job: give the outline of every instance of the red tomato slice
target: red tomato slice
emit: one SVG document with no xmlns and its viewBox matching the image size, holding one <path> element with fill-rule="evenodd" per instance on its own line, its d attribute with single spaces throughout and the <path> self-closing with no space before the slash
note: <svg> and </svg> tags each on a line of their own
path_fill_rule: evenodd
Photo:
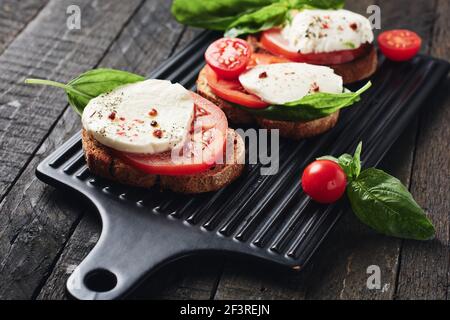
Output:
<svg viewBox="0 0 450 320">
<path fill-rule="evenodd" d="M 411 59 L 420 51 L 422 40 L 419 35 L 414 32 L 405 29 L 396 30 L 386 31 L 380 34 L 378 38 L 378 43 L 383 54 L 388 58 L 395 61 L 406 61 Z"/>
<path fill-rule="evenodd" d="M 288 41 L 282 36 L 280 29 L 270 29 L 262 33 L 261 40 L 262 46 L 268 51 L 276 55 L 282 56 L 296 62 L 303 62 L 320 65 L 328 65 L 341 64 L 352 61 L 366 54 L 371 45 L 365 44 L 356 49 L 344 50 L 331 52 L 303 54 L 299 53 L 289 45 Z"/>
<path fill-rule="evenodd" d="M 245 91 L 245 90 L 237 79 L 233 80 L 227 80 L 222 78 L 211 68 L 207 66 L 206 71 L 207 81 L 209 86 L 216 95 L 227 101 L 251 108 L 266 108 L 269 104 L 263 101 L 258 97 Z M 254 53 L 251 57 L 246 69 L 259 65 L 278 63 L 289 62 L 286 58 L 274 56 L 269 54 L 264 54 Z"/>
<path fill-rule="evenodd" d="M 247 107 L 252 108 L 264 108 L 270 105 L 263 101 L 258 97 L 252 94 L 247 93 L 242 86 L 238 80 L 230 80 L 220 79 L 217 74 L 217 73 L 208 66 L 206 66 L 206 75 L 208 84 L 211 89 L 216 95 L 225 100 L 234 103 Z"/>
<path fill-rule="evenodd" d="M 191 132 L 185 144 L 176 148 L 171 151 L 159 154 L 139 154 L 127 153 L 115 151 L 116 155 L 132 166 L 148 174 L 171 175 L 173 176 L 194 174 L 204 172 L 215 164 L 217 160 L 223 156 L 228 124 L 226 117 L 222 110 L 212 103 L 196 94 L 192 93 L 195 105 L 195 118 Z"/>
<path fill-rule="evenodd" d="M 290 62 L 292 61 L 284 57 L 276 56 L 270 54 L 254 53 L 251 57 L 250 61 L 247 67 L 247 69 L 251 68 L 257 65 L 265 65 L 279 63 L 283 63 Z"/>
<path fill-rule="evenodd" d="M 206 61 L 211 68 L 223 79 L 236 79 L 246 68 L 251 56 L 252 52 L 250 45 L 244 40 L 236 38 L 221 38 L 210 45 L 206 51 L 205 56 Z"/>
</svg>

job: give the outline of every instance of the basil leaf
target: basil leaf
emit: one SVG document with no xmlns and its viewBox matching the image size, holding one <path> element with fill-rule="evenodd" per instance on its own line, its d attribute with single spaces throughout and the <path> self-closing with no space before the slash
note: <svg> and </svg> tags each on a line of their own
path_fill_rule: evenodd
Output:
<svg viewBox="0 0 450 320">
<path fill-rule="evenodd" d="M 282 25 L 290 19 L 289 11 L 293 9 L 318 8 L 325 9 L 337 9 L 343 7 L 344 0 L 213 0 L 174 0 L 172 5 L 171 12 L 178 22 L 191 26 L 215 30 L 226 31 L 227 36 L 236 36 L 249 33 L 254 33 L 271 28 L 275 26 Z"/>
<path fill-rule="evenodd" d="M 178 22 L 188 25 L 208 29 L 225 31 L 226 30 L 243 15 L 250 14 L 266 6 L 279 2 L 278 0 L 217 0 L 213 1 L 209 0 L 174 0 L 171 8 L 171 12 Z"/>
<path fill-rule="evenodd" d="M 264 7 L 254 12 L 248 14 L 244 14 L 231 24 L 225 34 L 226 37 L 237 37 L 241 35 L 246 34 L 256 33 L 260 31 L 266 30 L 283 24 L 287 20 L 287 16 L 289 12 L 289 9 L 286 4 L 280 3 L 274 3 L 274 4 Z"/>
<path fill-rule="evenodd" d="M 66 84 L 48 80 L 38 79 L 29 79 L 25 80 L 25 83 L 47 85 L 65 89 L 69 103 L 78 114 L 81 115 L 85 107 L 89 102 L 92 99 L 104 93 L 109 92 L 118 87 L 127 84 L 142 81 L 146 78 L 145 77 L 124 71 L 111 69 L 94 69 L 80 75 Z"/>
<path fill-rule="evenodd" d="M 362 140 L 358 145 L 356 149 L 353 157 L 352 166 L 352 170 L 354 178 L 356 178 L 360 175 L 361 169 L 361 160 L 360 160 L 362 148 Z"/>
<path fill-rule="evenodd" d="M 356 92 L 347 92 L 338 94 L 326 93 L 316 93 L 308 95 L 297 101 L 288 103 L 284 105 L 273 105 L 263 109 L 255 109 L 239 106 L 237 107 L 248 111 L 254 115 L 274 120 L 291 121 L 310 121 L 328 116 L 341 109 L 352 105 L 360 100 L 360 95 L 371 87 L 371 82 L 369 82 Z"/>
<path fill-rule="evenodd" d="M 435 228 L 424 212 L 416 202 L 405 186 L 397 179 L 380 170 L 374 168 L 370 168 L 362 172 L 357 179 L 350 182 L 347 188 L 347 193 L 353 210 L 357 216 L 361 221 L 377 231 L 386 235 L 409 239 L 424 240 L 428 240 L 433 238 L 435 234 Z"/>
<path fill-rule="evenodd" d="M 353 176 L 353 157 L 349 154 L 342 154 L 338 159 L 338 163 L 340 166 L 344 171 L 348 179 L 351 179 Z"/>
</svg>

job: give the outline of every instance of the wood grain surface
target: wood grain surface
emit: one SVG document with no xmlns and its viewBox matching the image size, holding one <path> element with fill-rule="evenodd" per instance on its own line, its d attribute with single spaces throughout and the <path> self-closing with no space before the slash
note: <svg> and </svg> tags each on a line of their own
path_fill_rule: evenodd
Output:
<svg viewBox="0 0 450 320">
<path fill-rule="evenodd" d="M 24 1 L 0 0 L 0 299 L 66 299 L 65 282 L 70 274 L 94 246 L 101 231 L 95 208 L 76 196 L 55 189 L 37 180 L 34 171 L 39 162 L 80 129 L 79 117 L 67 106 L 65 94 L 57 89 L 24 85 L 23 80 L 28 77 L 50 78 L 65 82 L 82 72 L 99 66 L 123 69 L 145 75 L 196 37 L 202 30 L 180 26 L 170 15 L 170 1 L 160 0 L 95 1 L 83 0 L 30 0 Z M 429 98 L 427 107 L 408 128 L 386 157 L 380 167 L 401 179 L 437 226 L 437 238 L 430 242 L 404 241 L 379 235 L 364 226 L 350 212 L 342 218 L 305 269 L 298 273 L 245 259 L 217 256 L 202 256 L 183 259 L 160 270 L 141 285 L 130 297 L 137 299 L 449 299 L 449 251 L 450 187 L 450 79 L 443 83 L 438 95 Z M 375 4 L 381 7 L 382 29 L 409 28 L 419 33 L 425 41 L 421 52 L 450 60 L 450 3 L 446 0 L 423 1 L 419 0 L 347 0 L 347 8 L 366 15 L 368 5 Z M 82 30 L 67 30 L 66 25 L 66 8 L 72 4 L 80 5 Z M 383 290 L 369 290 L 366 285 L 369 265 L 380 266 Z"/>
</svg>

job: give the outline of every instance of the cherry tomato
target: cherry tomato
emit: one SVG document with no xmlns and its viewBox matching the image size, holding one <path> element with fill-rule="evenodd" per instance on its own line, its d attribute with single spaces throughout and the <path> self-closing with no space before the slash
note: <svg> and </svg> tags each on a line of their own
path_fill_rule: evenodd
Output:
<svg viewBox="0 0 450 320">
<path fill-rule="evenodd" d="M 216 95 L 225 100 L 229 102 L 235 103 L 246 107 L 253 108 L 264 108 L 270 105 L 263 101 L 258 97 L 252 94 L 246 92 L 238 80 L 230 80 L 220 79 L 215 71 L 208 66 L 206 66 L 206 76 L 208 84 L 211 89 Z"/>
<path fill-rule="evenodd" d="M 158 154 L 139 154 L 127 153 L 115 151 L 116 155 L 132 166 L 148 174 L 156 174 L 176 176 L 179 175 L 186 175 L 204 172 L 215 164 L 216 160 L 223 156 L 223 151 L 228 127 L 228 123 L 225 115 L 221 109 L 209 101 L 194 93 L 192 93 L 195 105 L 195 118 L 194 123 L 201 124 L 196 132 L 191 132 L 188 142 L 184 145 L 185 149 L 180 149 L 181 155 L 178 159 L 174 159 L 171 151 Z"/>
<path fill-rule="evenodd" d="M 345 191 L 347 182 L 346 176 L 342 168 L 336 163 L 330 160 L 317 160 L 308 165 L 304 171 L 302 177 L 302 187 L 305 193 L 309 195 L 314 200 L 320 203 L 332 203 L 341 198 Z"/>
<path fill-rule="evenodd" d="M 206 51 L 205 56 L 206 61 L 211 68 L 218 74 L 220 78 L 227 79 L 236 79 L 246 68 L 248 63 L 249 63 L 252 52 L 250 45 L 244 40 L 236 38 L 221 38 L 210 45 Z"/>
<path fill-rule="evenodd" d="M 382 33 L 378 36 L 378 42 L 380 49 L 385 56 L 389 59 L 396 61 L 406 61 L 412 59 L 419 52 L 422 43 L 422 39 L 415 32 L 403 29 L 396 30 L 386 31 Z"/>
<path fill-rule="evenodd" d="M 206 65 L 206 75 L 208 84 L 213 92 L 218 96 L 227 101 L 251 108 L 264 108 L 270 105 L 263 101 L 258 97 L 245 91 L 238 79 L 231 80 L 222 78 L 210 67 Z M 258 65 L 263 65 L 277 63 L 290 62 L 285 58 L 279 57 L 268 54 L 253 53 L 251 57 L 246 69 L 250 69 Z"/>
<path fill-rule="evenodd" d="M 285 57 L 295 62 L 303 62 L 320 65 L 330 65 L 341 64 L 352 61 L 368 53 L 371 45 L 369 44 L 365 44 L 355 49 L 335 51 L 331 52 L 315 53 L 303 54 L 299 53 L 289 45 L 288 41 L 281 35 L 281 29 L 274 28 L 263 32 L 261 38 L 261 44 L 265 49 L 273 54 Z"/>
</svg>

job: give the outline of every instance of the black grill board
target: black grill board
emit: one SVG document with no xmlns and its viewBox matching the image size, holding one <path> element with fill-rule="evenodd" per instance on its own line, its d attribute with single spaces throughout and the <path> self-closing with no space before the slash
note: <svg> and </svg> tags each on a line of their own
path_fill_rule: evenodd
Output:
<svg viewBox="0 0 450 320">
<path fill-rule="evenodd" d="M 247 165 L 245 172 L 236 182 L 218 192 L 191 196 L 159 191 L 157 187 L 149 190 L 132 188 L 110 182 L 91 175 L 84 161 L 79 132 L 40 164 L 36 172 L 39 179 L 56 187 L 62 187 L 77 191 L 94 203 L 100 214 L 102 222 L 102 231 L 100 239 L 95 247 L 69 278 L 67 288 L 71 295 L 80 299 L 111 299 L 123 297 L 147 275 L 168 262 L 190 254 L 214 252 L 240 254 L 266 260 L 298 270 L 303 268 L 340 216 L 349 209 L 345 200 L 334 205 L 326 206 L 315 204 L 300 189 L 300 176 L 304 167 L 318 156 L 329 154 L 339 155 L 345 152 L 352 153 L 359 141 L 364 141 L 362 160 L 364 167 L 376 166 L 409 123 L 422 107 L 426 106 L 425 100 L 449 71 L 449 64 L 444 61 L 421 55 L 406 63 L 392 63 L 380 57 L 379 70 L 372 78 L 373 87 L 364 94 L 361 102 L 343 111 L 336 127 L 322 136 L 298 142 L 280 139 L 280 171 L 274 176 L 260 176 L 260 165 Z M 172 80 L 194 90 L 196 77 L 203 64 L 203 54 L 209 43 L 218 37 L 217 33 L 205 32 L 180 53 L 163 64 L 151 77 Z M 110 280 L 104 270 L 111 272 L 117 277 L 117 283 L 111 291 L 97 292 L 88 288 L 89 279 L 96 278 Z M 358 88 L 361 84 L 353 85 L 351 89 Z"/>
</svg>

